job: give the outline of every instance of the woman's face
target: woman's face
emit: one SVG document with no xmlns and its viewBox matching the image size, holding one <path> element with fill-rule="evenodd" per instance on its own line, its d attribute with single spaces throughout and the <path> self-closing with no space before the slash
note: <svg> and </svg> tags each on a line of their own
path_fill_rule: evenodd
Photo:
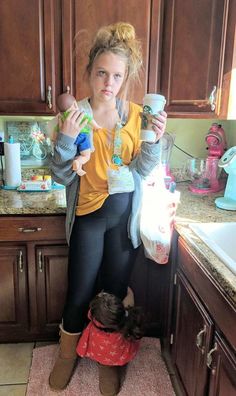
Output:
<svg viewBox="0 0 236 396">
<path fill-rule="evenodd" d="M 92 93 L 93 98 L 104 102 L 108 102 L 114 100 L 121 88 L 126 76 L 126 63 L 125 59 L 118 55 L 114 54 L 110 52 L 106 52 L 98 56 L 94 61 L 90 76 L 90 85 Z"/>
</svg>

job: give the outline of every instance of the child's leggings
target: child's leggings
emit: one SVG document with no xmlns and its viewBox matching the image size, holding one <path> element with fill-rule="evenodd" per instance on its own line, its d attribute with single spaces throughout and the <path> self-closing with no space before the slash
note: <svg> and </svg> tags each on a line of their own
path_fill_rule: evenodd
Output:
<svg viewBox="0 0 236 396">
<path fill-rule="evenodd" d="M 68 277 L 68 289 L 66 301 L 63 314 L 63 326 L 66 331 L 73 333 L 82 331 L 86 321 L 88 307 L 89 303 L 96 293 L 101 290 L 114 294 L 123 299 L 127 293 L 127 289 L 136 254 L 136 250 L 132 246 L 130 239 L 128 238 L 127 225 L 129 216 L 131 211 L 132 193 L 111 194 L 105 201 L 101 208 L 87 215 L 80 216 L 76 216 L 70 241 Z"/>
</svg>

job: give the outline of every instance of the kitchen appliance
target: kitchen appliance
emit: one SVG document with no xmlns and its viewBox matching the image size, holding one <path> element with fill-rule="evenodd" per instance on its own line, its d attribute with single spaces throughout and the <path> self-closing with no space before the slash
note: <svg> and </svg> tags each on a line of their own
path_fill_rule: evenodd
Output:
<svg viewBox="0 0 236 396">
<path fill-rule="evenodd" d="M 216 206 L 222 209 L 231 210 L 236 210 L 236 146 L 234 146 L 227 150 L 223 156 L 221 158 L 218 165 L 220 168 L 224 168 L 225 172 L 228 173 L 228 177 L 226 187 L 224 194 L 224 197 L 219 197 L 215 200 Z"/>
<path fill-rule="evenodd" d="M 188 187 L 190 191 L 196 194 L 206 194 L 213 193 L 219 191 L 223 189 L 225 185 L 225 179 L 220 177 L 222 168 L 219 168 L 218 165 L 221 157 L 224 153 L 226 149 L 226 141 L 225 134 L 224 130 L 220 124 L 213 123 L 210 128 L 206 136 L 205 140 L 207 144 L 208 155 L 206 159 L 200 158 L 194 158 L 189 161 L 188 172 L 192 180 L 192 184 Z"/>
<path fill-rule="evenodd" d="M 175 135 L 167 132 L 161 137 L 162 147 L 161 161 L 164 174 L 164 178 L 166 187 L 169 188 L 171 182 L 174 181 L 174 177 L 171 172 L 170 169 L 170 159 L 172 151 L 172 149 L 174 145 Z"/>
</svg>

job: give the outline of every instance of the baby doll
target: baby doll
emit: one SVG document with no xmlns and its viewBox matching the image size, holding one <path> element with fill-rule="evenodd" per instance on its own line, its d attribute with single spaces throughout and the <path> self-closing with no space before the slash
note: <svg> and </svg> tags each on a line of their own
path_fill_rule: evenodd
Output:
<svg viewBox="0 0 236 396">
<path fill-rule="evenodd" d="M 86 124 L 78 135 L 75 142 L 78 148 L 78 154 L 75 158 L 72 165 L 74 171 L 80 176 L 84 175 L 86 172 L 82 169 L 82 165 L 89 161 L 91 153 L 91 148 L 90 137 L 89 135 L 91 131 L 91 127 L 96 129 L 100 128 L 98 126 L 91 116 L 85 114 L 82 120 L 82 124 L 87 119 L 87 126 Z M 57 106 L 61 114 L 60 115 L 63 122 L 68 115 L 71 110 L 78 110 L 78 106 L 75 98 L 71 94 L 65 93 L 58 96 L 57 101 Z"/>
<path fill-rule="evenodd" d="M 77 354 L 82 357 L 87 357 L 98 362 L 99 372 L 99 383 L 100 391 L 103 395 L 118 394 L 120 387 L 120 367 L 125 365 L 135 357 L 138 351 L 140 343 L 140 339 L 144 333 L 144 322 L 143 314 L 140 308 L 129 306 L 126 309 L 121 299 L 109 293 L 101 292 L 91 301 L 88 316 L 90 322 L 83 332 L 79 340 L 77 347 Z"/>
</svg>

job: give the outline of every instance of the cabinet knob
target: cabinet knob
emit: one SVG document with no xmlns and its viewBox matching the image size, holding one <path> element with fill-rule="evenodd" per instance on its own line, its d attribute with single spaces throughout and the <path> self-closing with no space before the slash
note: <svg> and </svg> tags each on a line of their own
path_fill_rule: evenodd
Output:
<svg viewBox="0 0 236 396">
<path fill-rule="evenodd" d="M 204 325 L 204 328 L 200 330 L 196 337 L 196 346 L 200 349 L 202 354 L 204 354 L 205 350 L 205 347 L 203 345 L 203 341 L 204 335 L 206 332 L 206 325 Z"/>
<path fill-rule="evenodd" d="M 209 103 L 211 107 L 211 110 L 214 111 L 215 111 L 216 105 L 216 92 L 217 88 L 218 87 L 214 86 L 211 93 L 210 94 L 209 99 Z"/>
<path fill-rule="evenodd" d="M 19 271 L 22 273 L 24 271 L 23 258 L 23 253 L 20 249 L 19 254 L 18 263 Z"/>
<path fill-rule="evenodd" d="M 211 349 L 207 355 L 207 367 L 211 369 L 212 370 L 213 368 L 211 366 L 213 358 L 212 357 L 213 353 L 217 350 L 217 343 L 215 343 L 213 348 Z"/>
<path fill-rule="evenodd" d="M 53 108 L 52 107 L 52 88 L 49 84 L 47 91 L 47 104 L 49 109 Z"/>
<path fill-rule="evenodd" d="M 70 86 L 67 86 L 66 89 L 66 93 L 68 93 L 69 95 L 70 91 Z"/>
</svg>

